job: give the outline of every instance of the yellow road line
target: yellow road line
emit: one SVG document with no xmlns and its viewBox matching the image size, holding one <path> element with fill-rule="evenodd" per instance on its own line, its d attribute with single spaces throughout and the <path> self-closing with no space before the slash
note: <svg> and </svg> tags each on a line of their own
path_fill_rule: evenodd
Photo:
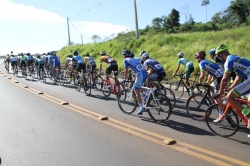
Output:
<svg viewBox="0 0 250 166">
<path fill-rule="evenodd" d="M 105 117 L 102 115 L 97 113 L 81 107 L 77 106 L 73 104 L 69 103 L 69 105 L 62 105 L 61 103 L 66 102 L 53 96 L 46 94 L 41 93 L 40 97 L 41 97 L 48 100 L 52 102 L 60 105 L 85 116 L 101 122 L 118 129 L 124 131 L 142 138 L 156 143 L 164 146 L 184 153 L 204 160 L 218 165 L 229 166 L 231 165 L 228 163 L 233 163 L 239 165 L 250 166 L 250 164 L 230 157 L 214 152 L 195 146 L 188 144 L 183 142 L 177 141 L 177 143 L 173 145 L 166 145 L 164 144 L 164 140 L 169 139 L 171 140 L 171 138 L 166 137 L 162 135 L 151 132 L 125 123 L 117 120 L 116 119 L 108 118 L 108 120 L 101 121 L 97 118 L 100 117 Z M 7 80 L 23 88 L 26 87 L 25 90 L 26 90 L 34 94 L 39 94 L 37 93 L 41 92 L 33 88 L 28 87 L 27 89 L 27 86 L 12 79 L 10 79 L 2 74 Z M 224 162 L 219 160 L 220 159 L 224 160 Z M 196 152 L 190 150 L 194 149 Z"/>
</svg>

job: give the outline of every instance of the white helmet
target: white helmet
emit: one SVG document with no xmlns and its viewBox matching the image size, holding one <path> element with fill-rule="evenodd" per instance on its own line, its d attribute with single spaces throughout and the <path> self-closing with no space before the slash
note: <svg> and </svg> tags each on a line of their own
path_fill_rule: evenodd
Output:
<svg viewBox="0 0 250 166">
<path fill-rule="evenodd" d="M 142 58 L 144 59 L 148 59 L 149 58 L 149 54 L 145 52 L 145 53 L 142 54 Z"/>
<path fill-rule="evenodd" d="M 178 57 L 180 58 L 184 57 L 184 53 L 183 52 L 179 52 L 181 53 L 178 53 Z"/>
</svg>

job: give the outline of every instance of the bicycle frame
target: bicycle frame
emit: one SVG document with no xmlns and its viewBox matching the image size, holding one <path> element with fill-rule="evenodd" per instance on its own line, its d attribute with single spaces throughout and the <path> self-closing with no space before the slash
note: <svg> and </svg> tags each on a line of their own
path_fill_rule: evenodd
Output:
<svg viewBox="0 0 250 166">
<path fill-rule="evenodd" d="M 118 82 L 117 84 L 118 80 L 115 80 L 114 78 L 115 82 L 113 85 L 110 80 L 110 79 L 114 79 L 112 77 L 109 76 L 109 79 L 105 79 L 104 81 L 106 81 L 107 85 L 110 85 L 110 90 L 111 88 L 112 93 L 116 95 L 117 93 L 121 91 L 121 86 L 119 84 Z M 118 92 L 115 87 L 117 86 L 118 90 Z"/>
<path fill-rule="evenodd" d="M 228 102 L 224 109 L 224 111 L 223 116 L 224 118 L 227 113 L 230 107 L 234 108 L 233 109 L 236 113 L 243 121 L 247 126 L 248 122 L 248 119 L 242 114 L 240 110 L 239 110 L 233 105 L 229 102 Z M 240 98 L 236 98 L 234 99 L 241 103 L 248 104 L 250 104 L 250 102 L 246 100 Z"/>
</svg>

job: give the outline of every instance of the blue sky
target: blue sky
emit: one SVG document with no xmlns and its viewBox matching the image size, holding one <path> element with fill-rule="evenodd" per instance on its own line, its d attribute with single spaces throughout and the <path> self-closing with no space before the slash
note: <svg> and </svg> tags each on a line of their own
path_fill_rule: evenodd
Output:
<svg viewBox="0 0 250 166">
<path fill-rule="evenodd" d="M 60 49 L 68 43 L 67 16 L 69 19 L 70 37 L 72 42 L 82 44 L 81 35 L 82 35 L 84 44 L 93 42 L 91 38 L 94 35 L 98 35 L 103 39 L 107 37 L 109 38 L 113 35 L 117 35 L 118 33 L 135 29 L 134 6 L 134 0 L 0 0 L 0 20 L 1 24 L 0 29 L 0 55 L 4 55 L 13 51 L 15 55 L 20 52 L 41 53 Z M 186 8 L 196 22 L 206 22 L 206 6 L 201 6 L 202 0 L 137 0 L 137 11 L 139 28 L 142 29 L 151 24 L 152 19 L 156 17 L 167 16 L 171 11 L 174 8 L 180 12 L 180 23 L 185 22 L 184 8 Z M 207 21 L 210 21 L 212 16 L 217 12 L 225 10 L 230 5 L 230 0 L 210 0 L 210 4 L 207 7 Z"/>
</svg>

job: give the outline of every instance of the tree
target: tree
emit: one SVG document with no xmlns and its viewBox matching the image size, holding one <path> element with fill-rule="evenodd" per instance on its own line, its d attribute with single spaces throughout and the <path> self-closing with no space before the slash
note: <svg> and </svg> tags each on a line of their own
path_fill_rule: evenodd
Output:
<svg viewBox="0 0 250 166">
<path fill-rule="evenodd" d="M 183 14 L 185 16 L 186 22 L 189 20 L 189 16 L 191 15 L 189 11 L 189 7 L 190 8 L 188 4 L 185 5 L 181 7 L 183 12 L 180 13 Z"/>
<path fill-rule="evenodd" d="M 209 0 L 202 0 L 202 2 L 201 6 L 206 6 L 206 24 L 207 22 L 207 5 L 209 4 Z"/>
<path fill-rule="evenodd" d="M 161 18 L 157 17 L 152 20 L 152 27 L 156 32 L 160 32 L 163 26 L 163 21 L 165 17 L 164 16 Z"/>
<path fill-rule="evenodd" d="M 174 27 L 179 27 L 180 25 L 179 21 L 180 19 L 180 15 L 178 11 L 174 9 L 172 9 L 171 13 L 164 19 L 163 26 L 167 33 L 168 32 L 173 32 Z"/>
<path fill-rule="evenodd" d="M 234 1 L 231 1 L 231 6 L 230 4 L 229 9 L 231 9 L 237 16 L 237 20 L 238 24 L 240 24 L 246 22 L 247 22 L 247 18 L 249 14 L 249 7 L 248 5 L 249 1 L 245 0 L 238 0 Z"/>
<path fill-rule="evenodd" d="M 91 38 L 94 42 L 95 43 L 99 42 L 103 39 L 101 37 L 97 35 L 93 35 Z"/>
</svg>

